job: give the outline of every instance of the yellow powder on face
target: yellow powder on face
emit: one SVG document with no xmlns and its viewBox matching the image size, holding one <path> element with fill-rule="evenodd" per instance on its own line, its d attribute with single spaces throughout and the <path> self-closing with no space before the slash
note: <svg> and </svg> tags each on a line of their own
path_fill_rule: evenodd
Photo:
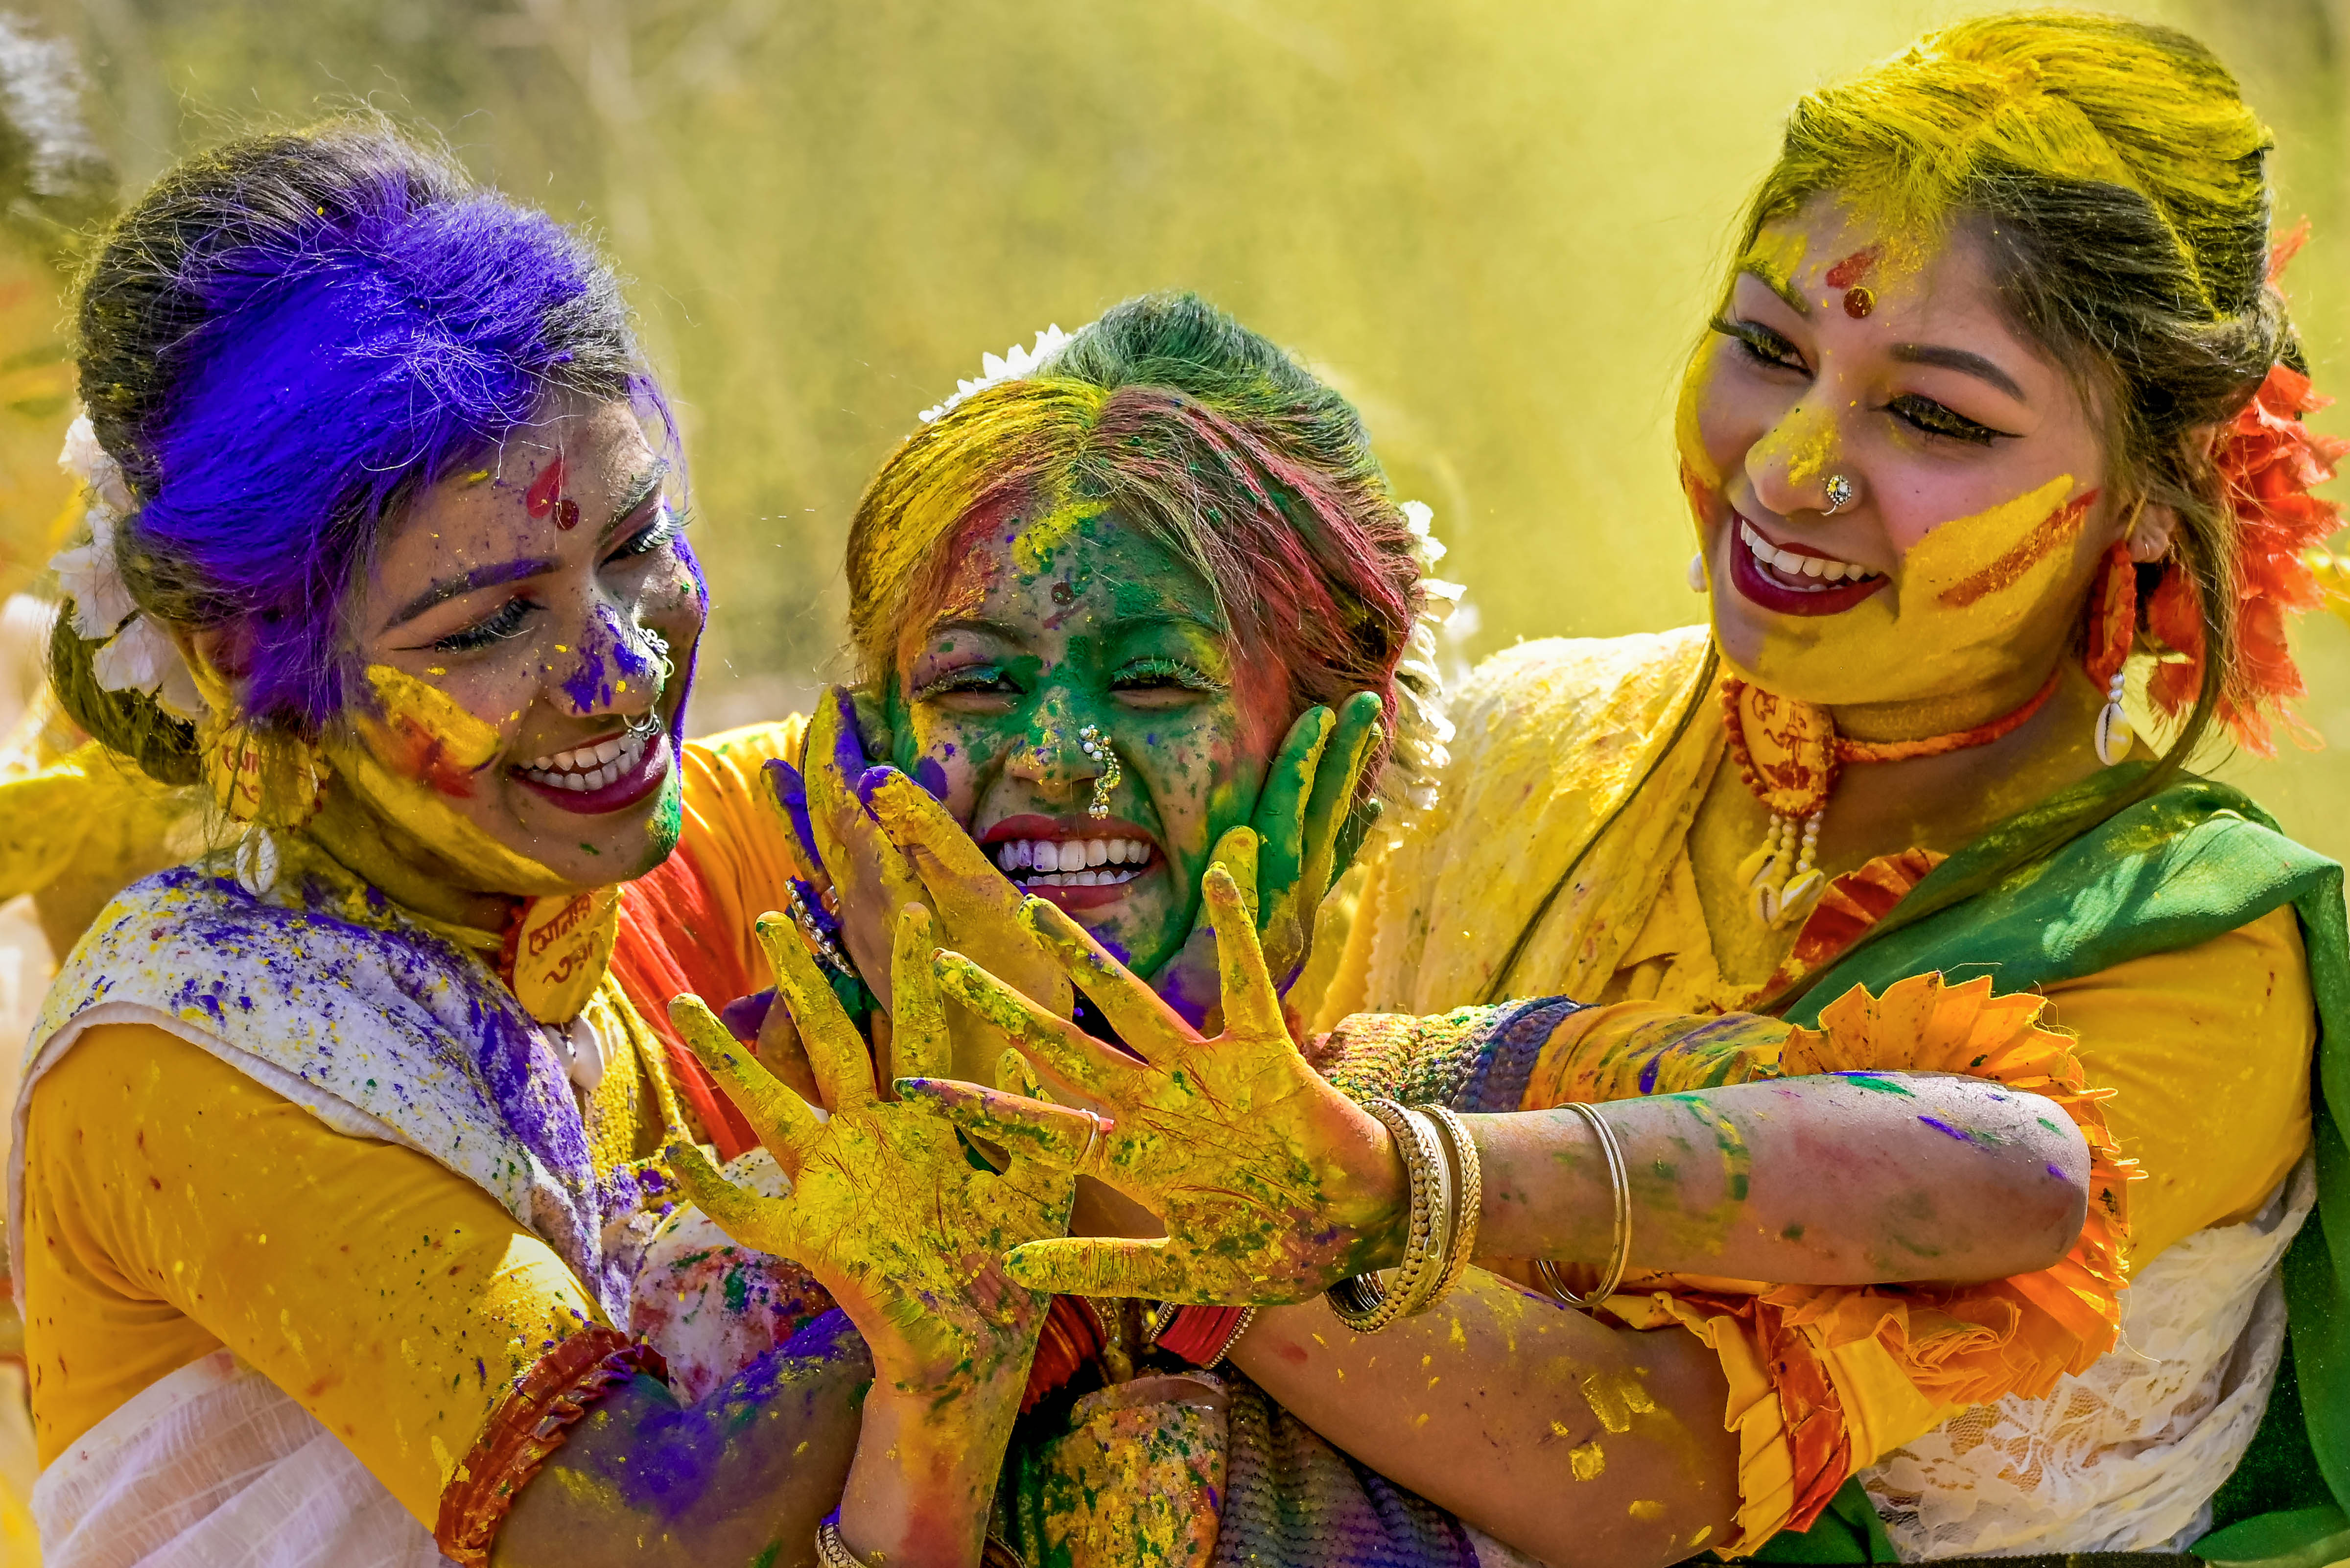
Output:
<svg viewBox="0 0 2350 1568">
<path fill-rule="evenodd" d="M 2050 602 L 2074 570 L 2089 506 L 2070 500 L 2075 481 L 2067 473 L 1975 514 L 1939 524 L 1907 552 L 1893 572 L 1894 584 L 1852 608 L 1830 617 L 1772 617 L 1760 638 L 1735 628 L 1723 636 L 1724 652 L 1733 670 L 1778 694 L 1824 704 L 1873 703 L 1961 695 L 2012 674 L 2020 629 L 2047 615 L 2071 612 Z"/>
<path fill-rule="evenodd" d="M 1596 1438 L 1571 1449 L 1568 1456 L 1573 1477 L 1579 1481 L 1587 1481 L 1599 1478 L 1605 1471 L 1605 1457 L 1599 1441 Z"/>
<path fill-rule="evenodd" d="M 1804 269 L 1811 239 L 1806 228 L 1794 223 L 1774 223 L 1758 234 L 1741 263 L 1741 271 L 1752 271 L 1777 287 L 1793 288 Z"/>
<path fill-rule="evenodd" d="M 573 887 L 551 869 L 498 842 L 449 804 L 473 788 L 473 777 L 501 755 L 504 742 L 498 729 L 463 708 L 441 690 L 390 666 L 373 665 L 365 672 L 381 711 L 353 714 L 354 737 L 329 731 L 324 745 L 336 774 L 369 803 L 443 857 L 487 873 L 503 891 L 529 896 L 572 892 Z"/>
<path fill-rule="evenodd" d="M 1692 477 L 1709 489 L 1719 491 L 1724 476 L 1705 448 L 1700 414 L 1716 371 L 1716 352 L 1711 346 L 1693 356 L 1682 378 L 1675 415 L 1675 437 L 1679 457 Z"/>
<path fill-rule="evenodd" d="M 1012 557 L 1015 570 L 1024 576 L 1037 576 L 1051 571 L 1053 560 L 1085 524 L 1107 512 L 1107 504 L 1096 501 L 1063 505 L 1025 523 L 1013 545 Z"/>
<path fill-rule="evenodd" d="M 2069 558 L 2064 547 L 2078 536 L 2086 514 L 2086 505 L 2066 504 L 2074 483 L 2070 475 L 2062 475 L 2029 493 L 1976 516 L 1935 527 L 1908 552 L 1901 566 L 1903 595 L 1954 609 L 1966 609 L 1992 597 L 2009 600 L 2031 597 L 2030 588 L 2061 574 Z"/>
<path fill-rule="evenodd" d="M 1649 1523 L 1659 1522 L 1666 1518 L 1668 1511 L 1666 1504 L 1659 1501 L 1641 1500 L 1630 1502 L 1627 1511 L 1630 1517 L 1642 1522 Z"/>
</svg>

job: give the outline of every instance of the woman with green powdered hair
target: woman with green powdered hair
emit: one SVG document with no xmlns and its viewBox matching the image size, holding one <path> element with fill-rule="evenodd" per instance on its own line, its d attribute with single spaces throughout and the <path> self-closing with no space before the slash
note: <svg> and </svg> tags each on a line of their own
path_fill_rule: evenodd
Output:
<svg viewBox="0 0 2350 1568">
<path fill-rule="evenodd" d="M 1355 1094 L 1466 1111 L 1459 1137 L 1393 1124 L 1414 1199 L 1336 1179 L 1300 1214 L 1286 1169 L 1339 1170 L 1342 1117 L 1302 1114 L 1309 1072 L 1235 953 L 1222 1035 L 1157 1015 L 1101 949 L 1040 909 L 1024 918 L 1117 1021 L 1137 1064 L 951 960 L 949 989 L 1000 1021 L 1064 1092 L 1080 1090 L 1117 1125 L 967 1085 L 918 1086 L 974 1128 L 1100 1179 L 1170 1221 L 1165 1240 L 1041 1241 L 1013 1255 L 1014 1277 L 1057 1289 L 1275 1303 L 1334 1283 L 1333 1306 L 1264 1312 L 1244 1342 L 1265 1390 L 1392 1476 L 1428 1493 L 1498 1460 L 1471 1443 L 1412 1441 L 1552 1365 L 1539 1347 L 1475 1368 L 1450 1349 L 1471 1309 L 1443 1291 L 1471 1214 L 1481 1261 L 1592 1308 L 1592 1325 L 1711 1350 L 1740 1449 L 1731 1473 L 1695 1466 L 1627 1505 L 1648 1541 L 1583 1509 L 1643 1435 L 1643 1405 L 1601 1384 L 1579 1482 L 1528 1504 L 1561 1519 L 1558 1552 L 1663 1562 L 1698 1543 L 1777 1560 L 1856 1563 L 2118 1552 L 2316 1566 L 2350 1555 L 2350 1160 L 2337 1118 L 2350 1100 L 2350 976 L 2339 867 L 2289 840 L 2241 794 L 2186 771 L 2209 736 L 2263 751 L 2281 700 L 2299 693 L 2285 618 L 2316 603 L 2334 507 L 2309 495 L 2341 449 L 2303 423 L 2317 406 L 2274 275 L 2293 247 L 2270 234 L 2269 137 L 2210 51 L 2174 30 L 2094 16 L 2025 14 L 1970 20 L 1797 103 L 1683 389 L 1678 442 L 1711 624 L 1653 637 L 1522 645 L 1478 673 L 1435 805 L 1373 868 L 1308 1053 Z M 2010 1280 L 2006 1312 L 1908 1286 L 1836 1298 L 1658 1263 L 1679 1239 L 1638 1208 L 1654 1161 L 1642 1119 L 1687 1091 L 1821 1061 L 1952 1065 L 2093 1094 L 2137 1181 L 2098 1181 L 2087 1234 L 2131 1280 L 2101 1334 L 2059 1270 Z M 1368 1257 L 1420 1316 L 1397 1323 L 1351 1275 Z M 1908 1238 L 1924 1254 L 1959 1200 L 1945 1188 Z M 1176 1222 L 1221 1193 L 1220 1250 Z M 1690 1126 L 1680 1157 L 1733 1158 Z M 1435 1380 L 1414 1400 L 1381 1397 L 1408 1374 Z"/>
</svg>

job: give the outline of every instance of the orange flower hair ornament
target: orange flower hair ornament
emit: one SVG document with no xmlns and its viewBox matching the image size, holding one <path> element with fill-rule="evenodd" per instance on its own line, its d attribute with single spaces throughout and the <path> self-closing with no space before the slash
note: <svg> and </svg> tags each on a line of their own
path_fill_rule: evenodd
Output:
<svg viewBox="0 0 2350 1568">
<path fill-rule="evenodd" d="M 2219 715 L 2245 749 L 2262 757 L 2274 755 L 2272 723 L 2282 719 L 2302 737 L 2310 733 L 2282 705 L 2307 690 L 2286 641 L 2287 616 L 2324 605 L 2342 573 L 2318 546 L 2341 526 L 2339 504 L 2310 494 L 2311 488 L 2332 478 L 2350 442 L 2311 431 L 2302 417 L 2334 401 L 2314 392 L 2308 377 L 2281 363 L 2273 366 L 2253 398 L 2221 433 L 2212 454 L 2237 523 L 2234 577 L 2239 651 L 2220 694 Z M 2157 664 L 2149 681 L 2149 697 L 2166 714 L 2176 715 L 2196 701 L 2203 679 L 2204 639 L 2197 589 L 2176 564 L 2162 577 L 2147 608 L 2147 629 L 2178 658 Z M 2272 252 L 2269 278 L 2273 282 L 2308 236 L 2305 223 L 2282 239 Z"/>
</svg>

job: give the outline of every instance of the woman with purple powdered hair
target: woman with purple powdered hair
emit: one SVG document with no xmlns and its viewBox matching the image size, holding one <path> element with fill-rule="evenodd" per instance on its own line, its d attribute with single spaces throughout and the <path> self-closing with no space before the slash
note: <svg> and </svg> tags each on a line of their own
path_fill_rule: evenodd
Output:
<svg viewBox="0 0 2350 1568">
<path fill-rule="evenodd" d="M 744 1320 L 798 1332 L 669 1382 L 642 1312 L 652 1288 L 675 1307 L 677 1205 L 665 1147 L 743 1144 L 651 1006 L 712 971 L 708 952 L 668 949 L 620 891 L 734 809 L 735 754 L 681 739 L 707 590 L 685 541 L 673 427 L 639 355 L 613 274 L 576 234 L 472 182 L 447 156 L 367 118 L 234 141 L 171 168 L 106 234 L 78 298 L 79 387 L 88 413 L 67 450 L 87 489 L 88 530 L 56 563 L 68 601 L 51 644 L 54 688 L 105 758 L 203 801 L 219 849 L 124 889 L 66 960 L 32 1038 L 9 1191 L 43 1473 L 34 1503 L 53 1565 L 805 1562 L 829 1515 L 905 1557 L 975 1556 L 1001 1449 L 956 1420 L 991 1381 L 1020 1386 L 1043 1298 L 1003 1286 L 997 1255 L 1064 1227 L 1068 1182 L 971 1169 L 946 1124 L 908 1106 L 858 1110 L 837 1062 L 823 1085 L 839 1115 L 793 1147 L 804 1196 L 856 1187 L 881 1152 L 942 1195 L 905 1231 L 929 1269 L 844 1271 L 824 1246 L 801 1249 L 814 1275 L 750 1264 Z M 753 826 L 693 906 L 751 948 L 743 867 L 756 858 Z M 928 995 L 928 964 L 898 987 L 902 1012 Z"/>
</svg>

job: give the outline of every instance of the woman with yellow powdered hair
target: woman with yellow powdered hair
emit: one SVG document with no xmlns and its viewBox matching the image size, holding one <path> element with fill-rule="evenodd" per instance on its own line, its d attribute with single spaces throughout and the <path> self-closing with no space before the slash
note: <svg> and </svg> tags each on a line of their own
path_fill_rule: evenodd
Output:
<svg viewBox="0 0 2350 1568">
<path fill-rule="evenodd" d="M 2184 771 L 2218 732 L 2263 751 L 2278 701 L 2299 692 L 2283 623 L 2320 597 L 2309 553 L 2336 522 L 2309 493 L 2340 448 L 2303 426 L 2313 397 L 2274 276 L 2264 131 L 2210 52 L 2178 32 L 2105 17 L 2027 14 L 1965 22 L 1797 105 L 1683 392 L 1678 438 L 1711 626 L 1607 642 L 1530 642 L 1483 668 L 1455 711 L 1461 735 L 1433 806 L 1369 872 L 1313 1050 L 1354 1091 L 1479 1112 L 1406 1161 L 1434 1194 L 1374 1262 L 1403 1265 L 1384 1289 L 1433 1313 L 1392 1327 L 1374 1285 L 1258 1317 L 1251 1371 L 1281 1400 L 1367 1454 L 1546 1364 L 1532 1352 L 1465 1374 L 1443 1200 L 1482 1165 L 1481 1253 L 1565 1296 L 1568 1264 L 1619 1332 L 1687 1329 L 1715 1352 L 1739 1445 L 1736 1521 L 1709 1543 L 1772 1560 L 1857 1562 L 2120 1552 L 2312 1565 L 2350 1556 L 2350 1162 L 2337 1118 L 2350 1103 L 2350 976 L 2339 868 L 2283 837 L 2243 795 Z M 2127 1259 L 2119 1338 L 2029 1280 L 1993 1312 L 1916 1287 L 1840 1296 L 1642 1270 L 1681 1238 L 1627 1222 L 1642 1192 L 1652 1096 L 1818 1062 L 1824 1043 L 1844 1064 L 1939 1066 L 2087 1086 L 2140 1181 L 2101 1181 L 2090 1225 Z M 1217 1048 L 1149 1007 L 1106 953 L 1035 909 L 1025 918 L 1117 1016 L 1145 1063 L 1110 1054 L 963 966 L 950 982 L 1117 1124 L 958 1085 L 917 1087 L 978 1128 L 1114 1185 L 1170 1221 L 1162 1241 L 1046 1241 L 1014 1255 L 1014 1277 L 1042 1287 L 1277 1302 L 1347 1271 L 1279 1173 L 1336 1169 L 1344 1117 L 1304 1111 L 1303 1068 L 1262 1004 L 1229 1022 Z M 1630 1505 L 1663 1561 L 1721 1506 L 1698 1469 Z M 1395 1222 L 1374 1188 L 1324 1178 L 1314 1211 L 1360 1262 L 1364 1224 Z M 1204 1251 L 1180 1223 L 1210 1193 L 1254 1245 Z M 1614 1404 L 1586 1467 L 1595 1494 L 1643 1417 Z M 1456 1444 L 1421 1450 L 1394 1474 L 1440 1477 L 1493 1462 Z M 1574 1485 L 1543 1504 L 1575 1515 Z"/>
</svg>

